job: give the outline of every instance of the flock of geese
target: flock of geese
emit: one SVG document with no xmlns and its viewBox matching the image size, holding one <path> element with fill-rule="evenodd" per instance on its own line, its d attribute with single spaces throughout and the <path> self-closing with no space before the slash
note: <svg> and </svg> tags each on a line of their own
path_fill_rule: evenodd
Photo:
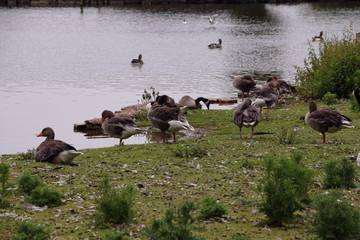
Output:
<svg viewBox="0 0 360 240">
<path fill-rule="evenodd" d="M 266 120 L 270 120 L 270 109 L 282 96 L 295 93 L 295 88 L 286 82 L 275 77 L 270 77 L 260 89 L 251 75 L 240 75 L 233 78 L 233 86 L 241 92 L 241 102 L 235 109 L 233 115 L 233 123 L 239 127 L 240 135 L 242 139 L 242 127 L 252 128 L 250 138 L 253 138 L 255 128 L 262 118 L 262 108 L 267 107 Z M 166 132 L 172 133 L 173 137 L 173 142 L 176 142 L 176 132 L 182 130 L 193 131 L 194 129 L 189 123 L 185 116 L 186 111 L 190 109 L 198 109 L 202 108 L 201 101 L 209 110 L 210 100 L 202 97 L 195 99 L 189 96 L 183 96 L 177 104 L 174 99 L 166 95 L 160 95 L 155 100 L 147 105 L 147 117 L 150 123 L 161 131 L 163 135 L 163 143 L 167 142 Z M 49 127 L 42 130 L 37 136 L 47 138 L 36 148 L 35 160 L 42 162 L 46 161 L 54 163 L 67 164 L 72 164 L 74 158 L 82 154 L 72 146 L 60 140 L 55 140 L 55 132 Z M 310 102 L 309 107 L 309 111 L 305 117 L 305 123 L 313 129 L 322 134 L 322 142 L 326 143 L 326 132 L 332 133 L 344 128 L 354 128 L 351 124 L 351 119 L 334 110 L 326 109 L 317 109 L 315 102 Z M 102 112 L 101 125 L 103 132 L 111 137 L 120 139 L 120 145 L 123 144 L 123 140 L 128 138 L 143 131 L 131 118 L 117 117 L 111 110 L 105 110 Z M 217 43 L 211 43 L 208 48 L 213 49 L 222 47 L 222 41 L 220 38 Z M 138 58 L 131 61 L 131 64 L 144 64 L 141 53 Z M 354 94 L 360 105 L 360 89 L 355 89 Z M 313 41 L 323 40 L 323 34 L 322 30 L 318 36 L 313 37 Z M 208 17 L 210 24 L 215 24 L 216 15 Z M 254 92 L 250 97 L 250 91 Z"/>
</svg>

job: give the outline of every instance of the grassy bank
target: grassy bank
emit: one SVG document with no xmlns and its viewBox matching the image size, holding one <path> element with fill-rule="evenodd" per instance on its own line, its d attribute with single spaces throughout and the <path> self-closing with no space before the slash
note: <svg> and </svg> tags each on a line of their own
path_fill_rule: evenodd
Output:
<svg viewBox="0 0 360 240">
<path fill-rule="evenodd" d="M 138 191 L 134 208 L 136 213 L 136 223 L 121 227 L 117 226 L 131 235 L 130 239 L 146 239 L 142 232 L 144 226 L 148 226 L 154 219 L 164 216 L 165 210 L 173 207 L 178 203 L 190 200 L 199 203 L 204 197 L 211 197 L 224 203 L 228 210 L 227 216 L 221 219 L 197 221 L 197 225 L 203 229 L 195 233 L 207 239 L 228 239 L 235 234 L 244 234 L 253 239 L 310 239 L 315 237 L 311 233 L 311 216 L 314 211 L 310 208 L 295 213 L 294 220 L 283 227 L 266 227 L 266 216 L 258 210 L 258 203 L 262 200 L 256 189 L 264 174 L 264 161 L 267 156 L 283 156 L 290 157 L 295 150 L 303 154 L 303 163 L 315 172 L 315 182 L 310 193 L 323 192 L 324 164 L 328 160 L 345 158 L 355 159 L 360 148 L 359 136 L 360 114 L 351 110 L 348 101 L 326 107 L 321 101 L 317 106 L 334 108 L 352 119 L 355 129 L 345 129 L 327 136 L 328 144 L 322 144 L 321 135 L 308 127 L 301 118 L 308 110 L 308 103 L 289 100 L 286 104 L 277 106 L 271 113 L 271 121 L 261 121 L 255 130 L 257 132 L 270 132 L 274 134 L 257 135 L 252 139 L 248 138 L 250 129 L 243 129 L 244 139 L 239 139 L 239 130 L 232 122 L 232 110 L 197 110 L 189 112 L 188 120 L 196 129 L 206 133 L 201 138 L 178 142 L 174 144 L 152 144 L 116 146 L 109 148 L 81 150 L 85 154 L 75 159 L 79 166 L 58 165 L 36 162 L 25 154 L 1 156 L 0 161 L 10 165 L 10 175 L 8 187 L 13 193 L 5 198 L 11 203 L 10 207 L 0 210 L 0 235 L 4 240 L 11 237 L 17 222 L 26 219 L 34 223 L 47 224 L 52 230 L 52 239 L 102 239 L 104 230 L 95 224 L 96 204 L 95 200 L 99 195 L 99 187 L 102 177 L 109 177 L 111 187 L 122 188 L 129 184 L 136 186 Z M 39 211 L 22 207 L 24 197 L 16 192 L 17 180 L 26 171 L 38 176 L 46 185 L 62 193 L 63 205 Z M 343 198 L 349 200 L 355 207 L 360 208 L 360 180 L 357 176 L 355 189 L 341 190 Z M 297 130 L 293 143 L 289 144 L 281 137 L 285 132 Z M 143 121 L 142 125 L 149 124 Z"/>
</svg>

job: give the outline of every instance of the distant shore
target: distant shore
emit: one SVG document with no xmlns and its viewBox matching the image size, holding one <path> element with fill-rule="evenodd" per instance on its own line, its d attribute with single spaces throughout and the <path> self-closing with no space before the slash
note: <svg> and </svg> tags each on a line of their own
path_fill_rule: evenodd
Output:
<svg viewBox="0 0 360 240">
<path fill-rule="evenodd" d="M 313 1 L 293 0 L 0 0 L 0 7 L 22 7 L 26 6 L 33 7 L 59 7 L 80 6 L 78 7 L 87 6 L 111 6 L 134 5 L 146 5 L 169 4 L 241 4 L 264 3 L 291 3 L 314 2 L 335 2 L 331 0 Z M 350 0 L 341 0 L 341 2 L 345 2 Z"/>
</svg>

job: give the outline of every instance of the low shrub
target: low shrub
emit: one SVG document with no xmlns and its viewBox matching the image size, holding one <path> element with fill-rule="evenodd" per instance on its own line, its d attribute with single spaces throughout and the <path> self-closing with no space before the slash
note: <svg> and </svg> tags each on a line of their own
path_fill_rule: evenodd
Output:
<svg viewBox="0 0 360 240">
<path fill-rule="evenodd" d="M 203 199 L 200 205 L 200 213 L 199 218 L 204 219 L 214 218 L 216 217 L 220 218 L 226 214 L 227 212 L 227 210 L 224 204 L 212 198 L 207 197 Z"/>
<path fill-rule="evenodd" d="M 50 189 L 46 187 L 42 186 L 38 186 L 33 190 L 31 192 L 30 197 L 27 198 L 27 201 L 37 206 L 41 207 L 46 205 L 49 207 L 53 207 L 58 206 L 63 204 L 61 200 L 61 195 L 58 191 Z"/>
<path fill-rule="evenodd" d="M 107 240 L 129 240 L 130 238 L 126 236 L 123 232 L 119 232 L 110 230 L 106 230 L 108 231 L 105 231 L 104 235 L 104 239 Z"/>
<path fill-rule="evenodd" d="M 308 200 L 308 190 L 313 182 L 312 180 L 313 172 L 300 163 L 301 155 L 295 152 L 289 160 L 284 157 L 277 158 L 273 157 L 268 157 L 265 162 L 265 177 L 258 186 L 258 190 L 262 193 L 262 202 L 259 204 L 260 210 L 266 214 L 271 224 L 278 225 L 283 225 L 283 223 L 291 219 L 294 212 L 304 208 L 304 202 Z"/>
<path fill-rule="evenodd" d="M 149 239 L 154 240 L 201 240 L 202 238 L 196 236 L 191 232 L 196 228 L 192 225 L 195 223 L 196 219 L 192 214 L 197 208 L 193 202 L 187 202 L 180 204 L 180 206 L 174 209 L 168 209 L 166 212 L 164 217 L 153 221 L 150 227 L 145 227 L 144 233 Z"/>
<path fill-rule="evenodd" d="M 282 126 L 281 125 L 279 133 L 277 135 L 278 140 L 280 144 L 291 144 L 295 143 L 297 134 L 297 131 L 286 128 L 288 127 Z"/>
<path fill-rule="evenodd" d="M 335 104 L 337 100 L 336 96 L 337 95 L 329 92 L 327 92 L 327 93 L 323 95 L 322 100 L 326 105 L 330 105 Z"/>
<path fill-rule="evenodd" d="M 30 195 L 31 193 L 36 187 L 41 186 L 42 186 L 42 182 L 40 180 L 38 176 L 32 176 L 29 172 L 25 172 L 18 180 L 20 193 L 21 192 Z"/>
<path fill-rule="evenodd" d="M 355 187 L 354 181 L 356 177 L 356 168 L 354 164 L 348 159 L 344 158 L 340 160 L 336 159 L 327 161 L 325 164 L 325 172 L 324 187 L 327 188 L 341 188 L 341 187 L 349 189 L 350 188 Z"/>
<path fill-rule="evenodd" d="M 21 221 L 23 222 L 18 223 L 15 234 L 13 235 L 11 239 L 14 240 L 45 240 L 50 238 L 50 229 L 46 228 L 45 226 L 41 225 L 34 224 L 26 221 Z"/>
<path fill-rule="evenodd" d="M 360 212 L 352 207 L 350 203 L 344 200 L 339 199 L 340 195 L 336 192 L 332 192 L 328 194 L 318 194 L 314 197 L 313 204 L 316 213 L 314 214 L 313 227 L 314 232 L 318 235 L 320 239 L 330 239 L 343 240 L 360 239 Z"/>
<path fill-rule="evenodd" d="M 233 235 L 229 238 L 226 240 L 250 240 L 250 237 L 246 235 L 240 234 L 235 234 Z"/>
<path fill-rule="evenodd" d="M 0 193 L 0 208 L 5 208 L 9 206 L 9 202 L 5 199 L 7 194 L 8 193 L 6 189 L 7 187 L 7 182 L 9 178 L 9 170 L 10 166 L 6 164 L 2 163 L 0 163 L 0 182 L 1 186 Z"/>
<path fill-rule="evenodd" d="M 120 192 L 111 188 L 109 184 L 109 180 L 106 178 L 102 180 L 101 187 L 102 196 L 96 200 L 97 204 L 97 219 L 99 223 L 104 223 L 125 224 L 133 222 L 135 214 L 133 207 L 135 203 L 136 189 L 132 186 L 129 185 Z"/>
</svg>

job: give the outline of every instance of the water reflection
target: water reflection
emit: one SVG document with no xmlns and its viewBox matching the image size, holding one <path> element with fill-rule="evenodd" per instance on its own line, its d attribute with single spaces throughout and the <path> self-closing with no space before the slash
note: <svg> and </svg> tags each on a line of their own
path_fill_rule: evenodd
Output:
<svg viewBox="0 0 360 240">
<path fill-rule="evenodd" d="M 356 27 L 360 26 L 360 2 L 342 3 L 270 4 L 232 5 L 165 5 L 108 7 L 98 8 L 86 7 L 81 15 L 79 8 L 0 8 L 0 105 L 2 120 L 0 143 L 0 154 L 21 152 L 37 146 L 40 142 L 33 134 L 47 126 L 54 128 L 57 138 L 73 144 L 79 149 L 117 145 L 117 139 L 100 138 L 88 139 L 81 134 L 72 132 L 73 124 L 96 117 L 105 109 L 118 110 L 123 107 L 138 103 L 144 90 L 152 86 L 162 94 L 167 94 L 178 101 L 184 94 L 196 98 L 200 96 L 209 98 L 236 97 L 238 92 L 232 85 L 232 76 L 240 74 L 253 74 L 256 80 L 264 80 L 273 75 L 290 82 L 294 82 L 295 66 L 302 66 L 308 47 L 308 41 L 322 30 L 326 36 L 338 35 L 351 24 Z M 145 65 L 134 68 L 129 62 L 140 53 L 143 53 Z M 220 38 L 224 41 L 221 51 L 208 49 L 208 44 Z M 208 21 L 200 16 L 218 14 L 217 24 L 211 25 Z M 124 142 L 130 144 L 136 143 L 137 138 Z M 182 24 L 185 18 L 188 24 Z"/>
</svg>

